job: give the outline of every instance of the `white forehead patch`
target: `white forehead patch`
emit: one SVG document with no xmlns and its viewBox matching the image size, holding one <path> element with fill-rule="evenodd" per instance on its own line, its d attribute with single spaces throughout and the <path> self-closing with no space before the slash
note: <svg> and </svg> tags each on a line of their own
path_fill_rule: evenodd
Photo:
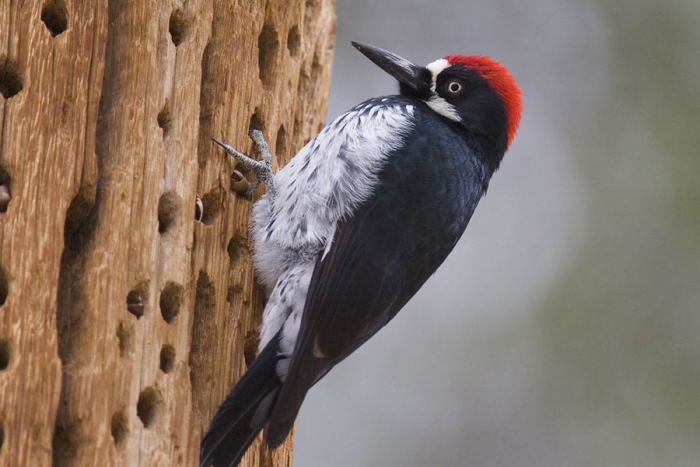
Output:
<svg viewBox="0 0 700 467">
<path fill-rule="evenodd" d="M 444 70 L 450 66 L 450 63 L 445 59 L 439 59 L 427 65 L 426 68 L 430 71 L 432 76 L 431 89 L 431 97 L 425 102 L 435 112 L 445 117 L 457 122 L 462 121 L 454 106 L 438 95 L 436 91 L 436 84 L 437 76 Z"/>
<path fill-rule="evenodd" d="M 434 61 L 425 67 L 432 73 L 432 78 L 431 91 L 435 93 L 436 87 L 436 83 L 437 77 L 442 71 L 450 66 L 449 62 L 445 58 Z"/>
</svg>

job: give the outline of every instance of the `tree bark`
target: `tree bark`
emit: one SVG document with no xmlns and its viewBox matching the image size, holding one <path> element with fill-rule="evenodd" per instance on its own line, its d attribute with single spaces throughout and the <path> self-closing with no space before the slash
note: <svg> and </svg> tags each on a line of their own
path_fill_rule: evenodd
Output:
<svg viewBox="0 0 700 467">
<path fill-rule="evenodd" d="M 248 128 L 261 128 L 281 166 L 321 128 L 329 93 L 335 19 L 333 0 L 206 1 L 60 0 L 14 2 L 0 1 L 0 335 L 0 465 L 64 466 L 85 465 L 160 466 L 197 465 L 200 438 L 221 401 L 255 355 L 264 295 L 254 280 L 247 223 L 253 201 L 232 193 L 229 179 L 235 163 L 210 141 L 212 136 L 249 152 Z M 256 440 L 241 466 L 291 466 L 292 441 L 271 454 Z M 201 223 L 195 221 L 195 195 L 200 194 L 205 209 Z"/>
</svg>

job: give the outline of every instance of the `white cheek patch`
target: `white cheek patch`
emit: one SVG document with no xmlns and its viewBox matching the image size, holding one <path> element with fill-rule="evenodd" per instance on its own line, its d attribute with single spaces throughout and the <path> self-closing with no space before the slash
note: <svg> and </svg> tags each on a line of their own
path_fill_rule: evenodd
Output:
<svg viewBox="0 0 700 467">
<path fill-rule="evenodd" d="M 446 59 L 439 59 L 427 65 L 426 68 L 430 71 L 432 76 L 431 89 L 432 96 L 425 103 L 435 112 L 449 119 L 457 122 L 462 121 L 454 106 L 438 95 L 436 91 L 436 83 L 438 75 L 451 65 Z"/>
<path fill-rule="evenodd" d="M 424 102 L 434 111 L 439 114 L 447 118 L 456 122 L 460 122 L 461 119 L 455 107 L 442 98 L 435 94 L 430 97 L 430 99 Z"/>
</svg>

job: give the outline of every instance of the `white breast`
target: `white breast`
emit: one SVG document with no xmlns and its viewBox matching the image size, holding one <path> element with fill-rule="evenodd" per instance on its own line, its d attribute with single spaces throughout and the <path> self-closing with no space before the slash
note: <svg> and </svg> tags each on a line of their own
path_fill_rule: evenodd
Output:
<svg viewBox="0 0 700 467">
<path fill-rule="evenodd" d="M 381 168 L 391 151 L 399 147 L 403 134 L 412 128 L 412 118 L 415 108 L 404 100 L 389 97 L 367 101 L 337 118 L 311 141 L 275 177 L 276 195 L 273 200 L 267 193 L 254 206 L 251 228 L 254 245 L 254 259 L 257 273 L 270 295 L 263 318 L 260 349 L 276 334 L 288 317 L 296 311 L 300 320 L 310 279 L 318 253 L 329 248 L 337 221 L 353 212 L 360 203 L 371 196 Z M 289 274 L 309 274 L 305 278 L 290 279 Z M 283 294 L 277 288 L 286 284 Z M 297 287 L 288 287 L 291 282 L 298 283 Z M 299 328 L 289 325 L 290 330 Z"/>
</svg>

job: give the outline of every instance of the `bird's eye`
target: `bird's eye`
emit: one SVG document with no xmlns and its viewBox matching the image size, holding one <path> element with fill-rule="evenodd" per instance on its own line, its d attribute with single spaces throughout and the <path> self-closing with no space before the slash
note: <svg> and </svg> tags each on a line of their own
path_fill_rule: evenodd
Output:
<svg viewBox="0 0 700 467">
<path fill-rule="evenodd" d="M 459 80 L 453 79 L 446 82 L 445 87 L 448 93 L 454 96 L 461 94 L 464 88 L 464 87 L 463 83 Z"/>
</svg>

